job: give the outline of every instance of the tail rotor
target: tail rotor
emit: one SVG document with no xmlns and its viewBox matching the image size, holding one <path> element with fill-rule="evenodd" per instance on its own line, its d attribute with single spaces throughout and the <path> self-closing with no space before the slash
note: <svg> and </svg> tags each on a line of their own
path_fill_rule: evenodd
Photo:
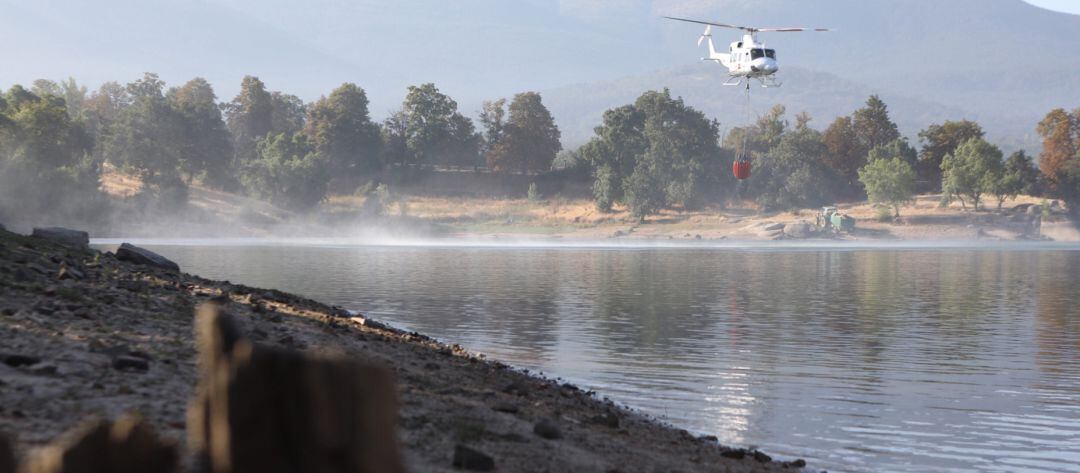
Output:
<svg viewBox="0 0 1080 473">
<path fill-rule="evenodd" d="M 703 34 L 698 38 L 697 45 L 698 46 L 700 47 L 702 43 L 707 37 L 711 37 L 711 31 L 712 25 L 707 25 L 705 29 Z"/>
</svg>

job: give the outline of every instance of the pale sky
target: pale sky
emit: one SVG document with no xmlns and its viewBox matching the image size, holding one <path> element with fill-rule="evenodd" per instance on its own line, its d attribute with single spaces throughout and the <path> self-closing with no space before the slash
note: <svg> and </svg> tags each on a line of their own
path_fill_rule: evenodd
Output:
<svg viewBox="0 0 1080 473">
<path fill-rule="evenodd" d="M 1080 0 L 1026 0 L 1028 3 L 1045 8 L 1075 14 L 1080 14 Z"/>
</svg>

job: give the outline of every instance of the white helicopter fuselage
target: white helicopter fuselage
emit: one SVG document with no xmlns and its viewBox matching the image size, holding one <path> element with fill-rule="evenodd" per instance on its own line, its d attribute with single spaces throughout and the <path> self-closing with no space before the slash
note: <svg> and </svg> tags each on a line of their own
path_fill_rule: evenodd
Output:
<svg viewBox="0 0 1080 473">
<path fill-rule="evenodd" d="M 726 67 L 732 77 L 764 78 L 775 74 L 779 69 L 775 50 L 766 48 L 763 44 L 758 43 L 752 34 L 743 35 L 743 40 L 731 43 L 728 51 L 716 51 L 711 35 L 707 33 L 705 36 L 708 41 L 709 55 L 705 60 L 712 60 Z"/>
</svg>

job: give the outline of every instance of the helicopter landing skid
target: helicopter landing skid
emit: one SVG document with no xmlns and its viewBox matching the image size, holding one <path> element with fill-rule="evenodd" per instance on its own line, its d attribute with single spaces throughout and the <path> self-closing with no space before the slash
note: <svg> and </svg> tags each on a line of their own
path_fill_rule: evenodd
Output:
<svg viewBox="0 0 1080 473">
<path fill-rule="evenodd" d="M 722 85 L 727 86 L 738 86 L 742 84 L 743 78 L 741 77 L 735 76 L 731 76 L 727 81 L 722 84 Z"/>
<path fill-rule="evenodd" d="M 759 78 L 762 87 L 767 88 L 778 88 L 782 86 L 782 83 L 778 82 L 774 76 L 768 76 L 763 78 Z"/>
</svg>

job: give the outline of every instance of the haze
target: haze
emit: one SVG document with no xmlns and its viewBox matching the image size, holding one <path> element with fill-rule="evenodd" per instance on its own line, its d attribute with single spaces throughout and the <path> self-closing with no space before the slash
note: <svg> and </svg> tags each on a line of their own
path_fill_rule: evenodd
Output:
<svg viewBox="0 0 1080 473">
<path fill-rule="evenodd" d="M 564 145 L 584 143 L 604 110 L 631 100 L 643 89 L 668 86 L 729 128 L 741 124 L 735 94 L 725 94 L 717 85 L 724 73 L 716 65 L 699 63 L 695 27 L 660 20 L 662 14 L 690 15 L 753 24 L 828 26 L 840 31 L 823 35 L 772 35 L 765 38 L 780 51 L 786 87 L 761 93 L 761 111 L 770 103 L 785 103 L 791 111 L 809 111 L 821 127 L 877 92 L 891 105 L 904 135 L 913 136 L 930 119 L 977 119 L 1005 148 L 1037 148 L 1032 126 L 1049 108 L 1080 101 L 1074 78 L 1080 73 L 1080 17 L 1033 6 L 1020 0 L 884 1 L 829 0 L 812 4 L 787 0 L 610 0 L 595 2 L 536 0 L 509 3 L 488 0 L 395 2 L 393 9 L 380 2 L 316 0 L 302 5 L 287 1 L 207 0 L 188 2 L 148 2 L 121 0 L 87 3 L 68 0 L 28 2 L 0 1 L 6 13 L 0 20 L 0 54 L 19 67 L 5 72 L 0 86 L 72 76 L 92 87 L 108 79 L 126 83 L 151 70 L 170 83 L 181 83 L 194 76 L 207 77 L 223 100 L 234 95 L 244 74 L 258 75 L 271 87 L 312 101 L 344 81 L 356 82 L 368 92 L 374 117 L 380 119 L 400 104 L 406 85 L 433 82 L 457 100 L 466 114 L 476 114 L 482 100 L 505 97 L 524 90 L 541 90 L 563 132 Z M 1037 2 L 1048 8 L 1067 8 L 1066 2 Z M 1055 72 L 1039 70 L 1053 63 Z"/>
</svg>

